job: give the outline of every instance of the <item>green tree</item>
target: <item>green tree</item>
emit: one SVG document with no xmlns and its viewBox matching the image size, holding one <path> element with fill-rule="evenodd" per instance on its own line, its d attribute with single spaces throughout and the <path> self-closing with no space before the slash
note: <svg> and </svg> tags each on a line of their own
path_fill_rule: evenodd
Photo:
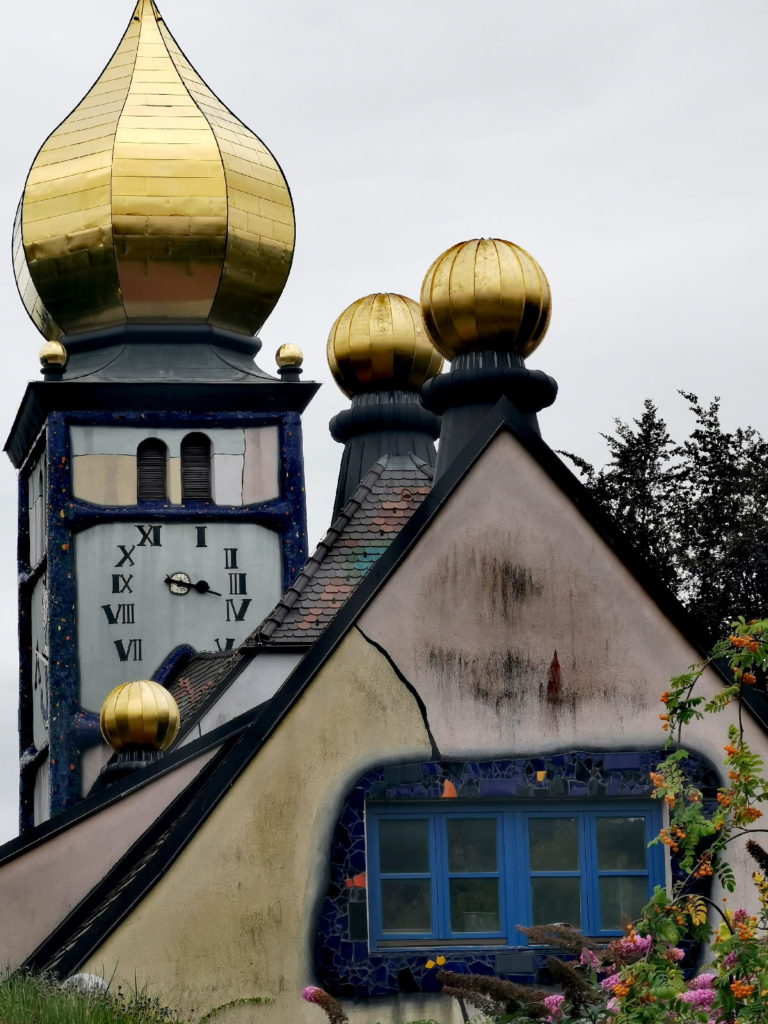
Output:
<svg viewBox="0 0 768 1024">
<path fill-rule="evenodd" d="M 735 614 L 753 619 L 768 606 L 768 442 L 751 426 L 730 432 L 722 427 L 718 397 L 705 406 L 693 393 L 681 392 L 694 419 L 692 431 L 682 442 L 674 442 L 654 403 L 646 399 L 642 415 L 628 423 L 617 418 L 614 434 L 602 434 L 608 446 L 609 460 L 600 470 L 572 453 L 563 452 L 575 465 L 593 496 L 617 523 L 637 552 L 644 558 L 660 580 L 672 589 L 695 617 L 708 640 L 718 636 Z"/>
</svg>

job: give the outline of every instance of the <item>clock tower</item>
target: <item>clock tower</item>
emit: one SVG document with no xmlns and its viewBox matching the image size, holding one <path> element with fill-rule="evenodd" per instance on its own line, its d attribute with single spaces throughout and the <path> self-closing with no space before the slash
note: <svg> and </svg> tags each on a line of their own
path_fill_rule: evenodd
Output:
<svg viewBox="0 0 768 1024">
<path fill-rule="evenodd" d="M 19 473 L 20 679 L 21 829 L 70 807 L 85 795 L 93 781 L 100 705 L 110 690 L 126 680 L 157 678 L 183 651 L 228 649 L 240 643 L 271 608 L 307 557 L 300 415 L 317 386 L 300 382 L 300 358 L 290 345 L 276 378 L 254 362 L 262 344 L 255 335 L 279 298 L 290 270 L 294 236 L 293 206 L 281 169 L 265 145 L 218 100 L 182 54 L 152 0 L 139 0 L 115 53 L 89 93 L 43 144 L 27 177 L 14 229 L 14 267 L 22 301 L 46 341 L 41 352 L 43 379 L 28 386 L 5 448 Z"/>
</svg>

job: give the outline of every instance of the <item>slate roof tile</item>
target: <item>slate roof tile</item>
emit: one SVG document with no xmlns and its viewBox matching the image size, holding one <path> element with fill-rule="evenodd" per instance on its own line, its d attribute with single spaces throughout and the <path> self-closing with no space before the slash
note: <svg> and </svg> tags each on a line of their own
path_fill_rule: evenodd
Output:
<svg viewBox="0 0 768 1024">
<path fill-rule="evenodd" d="M 242 645 L 246 648 L 276 647 L 314 642 L 419 506 L 431 489 L 432 469 L 413 455 L 403 456 L 384 456 L 375 463 L 358 486 L 322 541 L 277 605 Z"/>
</svg>

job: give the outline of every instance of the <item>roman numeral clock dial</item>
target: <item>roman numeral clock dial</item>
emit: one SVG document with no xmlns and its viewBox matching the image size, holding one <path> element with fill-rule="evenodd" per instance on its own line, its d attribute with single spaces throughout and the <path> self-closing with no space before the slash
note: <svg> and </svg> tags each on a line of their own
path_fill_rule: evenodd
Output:
<svg viewBox="0 0 768 1024">
<path fill-rule="evenodd" d="M 185 643 L 197 650 L 230 650 L 240 643 L 274 606 L 281 593 L 281 555 L 279 535 L 264 527 L 250 523 L 220 522 L 204 524 L 116 522 L 92 526 L 74 538 L 77 579 L 77 622 L 81 705 L 97 713 L 104 695 L 119 682 L 150 677 L 174 648 Z"/>
</svg>

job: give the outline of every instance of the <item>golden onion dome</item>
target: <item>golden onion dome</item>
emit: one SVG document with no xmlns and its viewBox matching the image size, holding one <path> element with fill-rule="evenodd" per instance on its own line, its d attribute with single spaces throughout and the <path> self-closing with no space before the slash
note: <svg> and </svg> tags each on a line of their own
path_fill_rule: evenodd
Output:
<svg viewBox="0 0 768 1024">
<path fill-rule="evenodd" d="M 36 326 L 48 339 L 130 323 L 207 324 L 246 335 L 254 335 L 272 311 L 289 275 L 294 245 L 294 214 L 288 186 L 277 162 L 265 145 L 219 101 L 184 57 L 152 0 L 138 0 L 129 24 L 111 60 L 84 99 L 44 142 L 28 174 L 14 229 L 14 269 L 21 297 Z"/>
<path fill-rule="evenodd" d="M 425 322 L 436 347 L 449 359 L 464 353 L 492 350 L 500 350 L 526 357 L 537 348 L 548 328 L 551 310 L 551 294 L 546 276 L 534 258 L 519 246 L 501 239 L 475 239 L 454 245 L 435 260 L 427 272 L 421 290 L 421 304 Z"/>
<path fill-rule="evenodd" d="M 433 345 L 425 328 L 419 305 L 412 299 L 393 293 L 378 293 L 358 299 L 343 311 L 332 326 L 327 343 L 327 358 L 332 373 L 340 389 L 350 397 L 365 392 L 383 390 L 418 390 L 425 381 L 440 372 L 443 360 Z"/>
<path fill-rule="evenodd" d="M 151 680 L 125 682 L 114 688 L 104 699 L 100 713 L 100 729 L 105 740 L 116 752 L 130 747 L 160 751 L 165 750 L 174 740 L 179 730 L 180 716 L 178 705 L 172 695 L 162 686 Z"/>
</svg>

